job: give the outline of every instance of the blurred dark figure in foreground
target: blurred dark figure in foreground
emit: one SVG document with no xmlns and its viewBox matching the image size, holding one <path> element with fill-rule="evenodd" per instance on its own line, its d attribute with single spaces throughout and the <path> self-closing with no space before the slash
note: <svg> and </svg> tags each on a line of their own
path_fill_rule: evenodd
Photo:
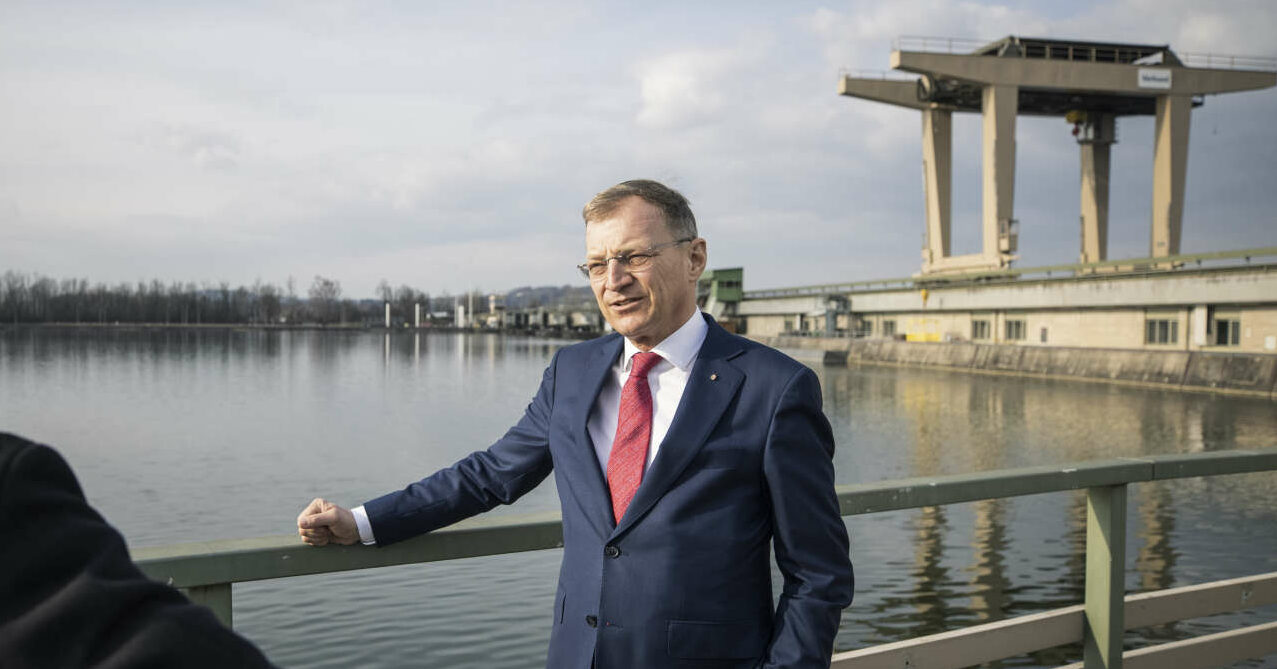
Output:
<svg viewBox="0 0 1277 669">
<path fill-rule="evenodd" d="M 146 578 L 131 560 L 122 536 L 89 506 L 71 468 L 55 450 L 12 435 L 0 432 L 0 666 L 7 669 L 165 667 L 272 667 L 255 646 L 222 625 L 208 609 L 192 603 L 175 589 Z"/>
</svg>

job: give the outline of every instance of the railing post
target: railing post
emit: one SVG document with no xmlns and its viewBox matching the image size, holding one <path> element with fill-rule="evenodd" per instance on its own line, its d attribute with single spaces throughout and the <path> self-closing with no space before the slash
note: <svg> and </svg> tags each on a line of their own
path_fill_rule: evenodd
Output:
<svg viewBox="0 0 1277 669">
<path fill-rule="evenodd" d="M 228 628 L 233 628 L 232 619 L 232 583 L 219 583 L 210 585 L 185 588 L 183 592 L 195 603 L 208 607 L 218 619 Z"/>
<path fill-rule="evenodd" d="M 1126 525 L 1126 484 L 1087 488 L 1086 584 L 1085 588 L 1084 669 L 1122 669 L 1124 618 L 1124 580 Z"/>
</svg>

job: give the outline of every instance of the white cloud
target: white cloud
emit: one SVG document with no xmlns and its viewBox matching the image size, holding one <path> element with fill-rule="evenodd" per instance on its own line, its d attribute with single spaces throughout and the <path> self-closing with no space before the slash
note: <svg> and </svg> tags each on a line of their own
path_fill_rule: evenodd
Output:
<svg viewBox="0 0 1277 669">
<path fill-rule="evenodd" d="M 827 62 L 834 67 L 864 70 L 887 70 L 890 48 L 896 38 L 903 36 L 949 37 L 962 39 L 993 40 L 1009 34 L 1024 35 L 1038 35 L 1047 33 L 1047 22 L 1026 9 L 999 4 L 985 4 L 974 2 L 943 2 L 935 0 L 898 0 L 891 2 L 857 5 L 855 10 L 840 12 L 822 8 L 808 15 L 802 24 L 824 41 Z"/>
<path fill-rule="evenodd" d="M 718 122 L 735 109 L 729 104 L 729 93 L 734 87 L 732 80 L 742 76 L 741 68 L 748 61 L 743 52 L 733 49 L 703 49 L 668 53 L 640 65 L 638 73 L 642 105 L 635 118 L 638 125 L 657 130 L 674 130 L 708 122 Z"/>
<path fill-rule="evenodd" d="M 223 170 L 233 170 L 237 167 L 240 151 L 240 142 L 228 133 L 211 129 L 186 126 L 163 125 L 143 138 L 144 144 L 171 151 L 202 169 Z"/>
</svg>

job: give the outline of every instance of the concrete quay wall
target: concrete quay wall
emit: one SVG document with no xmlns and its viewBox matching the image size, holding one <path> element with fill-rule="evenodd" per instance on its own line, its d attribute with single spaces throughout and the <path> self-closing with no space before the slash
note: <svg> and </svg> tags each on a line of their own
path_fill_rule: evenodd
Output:
<svg viewBox="0 0 1277 669">
<path fill-rule="evenodd" d="M 981 373 L 1001 373 L 1070 378 L 1082 380 L 1173 387 L 1189 390 L 1242 394 L 1277 400 L 1277 355 L 1264 354 L 1110 349 L 1007 345 L 963 342 L 911 342 L 883 339 L 861 339 L 777 336 L 755 338 L 769 345 L 797 352 L 799 359 L 811 361 L 818 359 L 827 364 L 864 363 L 938 367 Z"/>
</svg>

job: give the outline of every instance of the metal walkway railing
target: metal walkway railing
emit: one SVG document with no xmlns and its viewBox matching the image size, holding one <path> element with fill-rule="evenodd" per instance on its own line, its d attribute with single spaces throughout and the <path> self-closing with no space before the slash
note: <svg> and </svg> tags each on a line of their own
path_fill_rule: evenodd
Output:
<svg viewBox="0 0 1277 669">
<path fill-rule="evenodd" d="M 1277 246 L 1248 249 L 1157 257 L 1126 259 L 999 270 L 991 270 L 957 274 L 938 274 L 791 287 L 745 290 L 743 296 L 745 300 L 791 297 L 836 295 L 941 285 L 950 286 L 992 281 L 1033 280 L 1069 280 L 1076 277 L 1115 278 L 1137 275 L 1185 272 L 1203 269 L 1203 262 L 1210 269 L 1260 266 L 1252 260 L 1277 258 Z"/>
<path fill-rule="evenodd" d="M 1080 489 L 1087 490 L 1086 601 L 1079 606 L 836 655 L 833 667 L 968 666 L 1083 639 L 1086 667 L 1121 668 L 1122 640 L 1126 628 L 1161 623 L 1160 613 L 1147 613 L 1150 600 L 1160 610 L 1182 612 L 1184 618 L 1221 610 L 1217 600 L 1237 591 L 1238 609 L 1259 606 L 1277 600 L 1277 574 L 1219 584 L 1212 590 L 1177 589 L 1125 598 L 1126 498 L 1128 484 L 1174 479 L 1277 470 L 1277 449 L 1125 458 L 1060 466 L 1045 466 L 837 487 L 841 513 L 847 516 Z M 228 626 L 232 623 L 232 583 L 562 547 L 562 530 L 557 512 L 514 517 L 478 518 L 385 548 L 359 546 L 314 548 L 302 545 L 296 535 L 239 540 L 205 542 L 136 549 L 132 555 L 148 576 L 186 590 L 192 599 L 210 607 Z M 1222 647 L 1265 653 L 1277 652 L 1277 623 L 1235 631 L 1221 642 L 1216 635 L 1133 651 L 1129 666 L 1195 666 L 1183 658 Z M 906 659 L 932 656 L 941 662 L 907 665 Z"/>
<path fill-rule="evenodd" d="M 1032 57 L 1063 60 L 1126 63 L 1139 63 L 1139 57 L 1156 48 L 1145 45 L 1130 45 L 1024 38 L 1025 46 L 1019 53 L 1019 57 Z M 892 50 L 967 55 L 997 44 L 1002 40 L 903 35 L 893 39 Z M 1277 58 L 1266 56 L 1174 52 L 1185 67 L 1273 72 L 1277 70 Z"/>
</svg>

